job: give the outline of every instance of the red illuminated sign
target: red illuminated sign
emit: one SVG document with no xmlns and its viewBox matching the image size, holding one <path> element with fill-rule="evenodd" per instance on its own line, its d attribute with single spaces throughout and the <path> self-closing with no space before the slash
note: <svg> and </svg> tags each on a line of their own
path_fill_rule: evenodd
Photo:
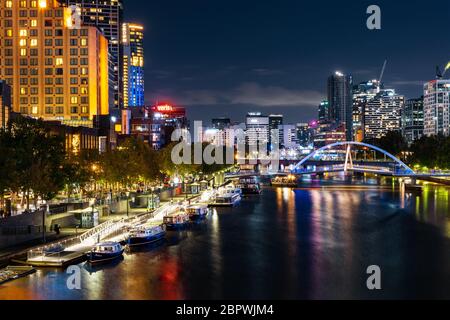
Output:
<svg viewBox="0 0 450 320">
<path fill-rule="evenodd" d="M 158 112 L 172 112 L 174 110 L 173 106 L 169 105 L 159 105 L 155 107 Z"/>
</svg>

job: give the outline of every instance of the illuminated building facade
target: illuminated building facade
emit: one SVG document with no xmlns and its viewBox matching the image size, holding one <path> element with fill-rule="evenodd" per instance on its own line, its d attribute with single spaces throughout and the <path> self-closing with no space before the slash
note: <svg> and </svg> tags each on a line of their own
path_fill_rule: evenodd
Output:
<svg viewBox="0 0 450 320">
<path fill-rule="evenodd" d="M 177 107 L 167 104 L 160 104 L 150 107 L 139 107 L 124 109 L 122 113 L 122 134 L 125 136 L 130 135 L 138 137 L 150 145 L 153 149 L 158 150 L 171 142 L 171 135 L 175 129 L 188 129 L 189 127 L 185 108 Z"/>
<path fill-rule="evenodd" d="M 352 127 L 352 112 L 353 108 L 352 97 L 352 93 L 353 81 L 351 76 L 345 75 L 339 72 L 337 72 L 328 78 L 328 98 L 329 108 L 327 120 L 334 124 L 335 128 L 344 125 L 346 132 L 347 141 L 353 140 Z"/>
<path fill-rule="evenodd" d="M 253 112 L 247 114 L 246 121 L 246 144 L 249 146 L 258 147 L 264 144 L 269 144 L 270 132 L 270 124 L 269 117 L 261 114 L 260 112 Z"/>
<path fill-rule="evenodd" d="M 109 105 L 108 58 L 108 41 L 96 27 L 90 27 L 72 28 L 70 17 L 67 17 L 68 9 L 60 6 L 56 1 L 46 0 L 0 1 L 0 14 L 2 18 L 2 31 L 0 35 L 0 48 L 1 54 L 0 75 L 12 88 L 12 101 L 13 111 L 45 120 L 58 120 L 68 124 L 86 125 L 91 126 L 94 116 L 108 114 Z"/>
<path fill-rule="evenodd" d="M 121 26 L 123 22 L 123 0 L 58 0 L 66 6 L 76 5 L 81 8 L 81 18 L 84 26 L 94 26 L 98 28 L 108 41 L 108 50 L 110 54 L 110 68 L 112 72 L 110 79 L 112 83 L 112 93 L 113 100 L 110 105 L 110 113 L 114 114 L 118 113 L 119 108 L 123 107 L 123 94 L 122 90 L 123 86 L 122 82 L 123 74 L 122 66 L 123 48 L 121 41 Z"/>
<path fill-rule="evenodd" d="M 376 96 L 378 92 L 379 84 L 377 80 L 373 80 L 371 81 L 363 82 L 353 87 L 353 94 L 352 129 L 355 141 L 363 142 L 364 138 L 364 115 L 366 104 L 370 101 Z"/>
<path fill-rule="evenodd" d="M 405 103 L 404 109 L 402 111 L 402 127 L 403 135 L 408 143 L 410 144 L 419 139 L 423 136 L 424 126 L 424 101 L 423 97 L 416 99 L 408 99 Z"/>
<path fill-rule="evenodd" d="M 450 80 L 437 79 L 426 83 L 424 87 L 424 134 L 427 136 L 441 135 L 446 136 L 450 136 Z"/>
<path fill-rule="evenodd" d="M 10 115 L 11 107 L 11 89 L 9 85 L 5 82 L 0 80 L 0 129 L 5 128 L 8 123 Z"/>
<path fill-rule="evenodd" d="M 129 107 L 144 106 L 144 43 L 143 45 L 144 36 L 143 32 L 144 30 L 143 26 L 135 24 L 125 23 L 122 26 L 122 34 L 124 50 L 123 63 L 123 90 L 124 106 Z"/>
<path fill-rule="evenodd" d="M 405 100 L 404 96 L 397 95 L 394 90 L 388 90 L 383 90 L 374 97 L 373 99 L 366 103 L 364 115 L 364 135 L 365 139 L 378 139 L 386 135 L 390 131 L 401 131 L 401 112 L 404 106 Z"/>
</svg>

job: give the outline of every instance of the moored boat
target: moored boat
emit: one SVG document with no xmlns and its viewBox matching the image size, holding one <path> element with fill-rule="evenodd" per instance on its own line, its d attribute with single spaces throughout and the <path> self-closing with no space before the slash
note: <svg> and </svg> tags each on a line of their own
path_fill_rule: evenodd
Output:
<svg viewBox="0 0 450 320">
<path fill-rule="evenodd" d="M 245 195 L 259 194 L 262 192 L 260 183 L 258 181 L 256 177 L 248 177 L 244 178 L 240 178 L 237 184 L 237 187 L 242 190 L 242 194 Z"/>
<path fill-rule="evenodd" d="M 127 242 L 129 246 L 133 246 L 149 244 L 163 239 L 166 233 L 161 225 L 147 224 L 148 225 L 143 225 L 135 227 L 130 231 L 129 236 Z"/>
<path fill-rule="evenodd" d="M 223 193 L 216 196 L 214 201 L 210 204 L 210 206 L 215 207 L 230 206 L 230 207 L 235 205 L 241 200 L 241 196 L 237 193 Z"/>
<path fill-rule="evenodd" d="M 87 253 L 87 259 L 90 264 L 97 264 L 109 262 L 117 259 L 123 257 L 124 248 L 117 242 L 104 242 L 96 245 L 91 251 Z"/>
<path fill-rule="evenodd" d="M 206 205 L 192 205 L 187 208 L 186 211 L 189 216 L 190 219 L 192 220 L 196 220 L 203 219 L 208 213 L 208 206 Z"/>
<path fill-rule="evenodd" d="M 271 185 L 277 187 L 289 187 L 294 188 L 298 186 L 297 178 L 293 175 L 290 175 L 286 177 L 277 177 L 271 180 Z"/>
<path fill-rule="evenodd" d="M 181 228 L 183 228 L 188 224 L 189 220 L 189 215 L 184 212 L 180 211 L 181 212 L 174 213 L 166 216 L 163 220 L 167 230 L 177 230 Z"/>
</svg>

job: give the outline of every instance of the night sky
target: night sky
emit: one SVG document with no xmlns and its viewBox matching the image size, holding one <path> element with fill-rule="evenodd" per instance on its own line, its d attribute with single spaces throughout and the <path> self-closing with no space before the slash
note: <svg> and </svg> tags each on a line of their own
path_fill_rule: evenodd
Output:
<svg viewBox="0 0 450 320">
<path fill-rule="evenodd" d="M 189 120 L 202 120 L 208 123 L 212 117 L 229 116 L 234 121 L 243 121 L 246 113 L 250 111 L 285 114 L 287 124 L 315 119 L 320 100 L 326 97 L 326 78 L 336 70 L 353 75 L 355 83 L 378 78 L 384 59 L 389 59 L 384 78 L 385 87 L 393 88 L 408 98 L 420 97 L 423 83 L 434 78 L 436 65 L 445 65 L 450 59 L 450 0 L 406 1 L 379 1 L 349 0 L 339 1 L 229 0 L 225 1 L 213 0 L 125 0 L 125 20 L 145 24 L 145 57 L 146 104 L 152 104 L 163 100 L 187 107 Z M 372 4 L 380 5 L 382 12 L 382 31 L 369 31 L 366 26 L 366 8 Z"/>
</svg>

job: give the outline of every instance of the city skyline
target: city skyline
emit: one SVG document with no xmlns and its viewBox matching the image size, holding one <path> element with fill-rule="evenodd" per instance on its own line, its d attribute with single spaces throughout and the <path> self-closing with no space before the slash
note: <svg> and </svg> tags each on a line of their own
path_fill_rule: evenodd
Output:
<svg viewBox="0 0 450 320">
<path fill-rule="evenodd" d="M 407 98 L 419 98 L 423 93 L 423 85 L 434 78 L 436 65 L 445 65 L 450 58 L 450 45 L 443 40 L 447 29 L 445 16 L 450 4 L 432 0 L 426 7 L 418 3 L 405 5 L 383 1 L 377 2 L 382 11 L 382 30 L 371 31 L 366 28 L 366 9 L 371 3 L 364 1 L 357 3 L 347 1 L 326 5 L 288 1 L 275 8 L 266 4 L 228 2 L 224 4 L 203 2 L 167 4 L 163 2 L 143 3 L 131 0 L 127 4 L 125 16 L 143 24 L 146 30 L 146 104 L 150 105 L 159 100 L 169 100 L 174 104 L 186 106 L 191 118 L 205 121 L 215 117 L 228 116 L 234 119 L 243 119 L 248 112 L 283 113 L 294 122 L 306 122 L 316 118 L 317 107 L 327 94 L 325 78 L 337 71 L 352 75 L 355 83 L 379 78 L 384 59 L 388 59 L 384 80 L 385 87 L 394 89 Z M 435 36 L 427 38 L 428 32 L 432 32 Z M 423 46 L 423 39 L 427 39 L 427 46 Z M 338 34 L 346 34 L 341 40 Z M 345 47 L 338 44 L 345 41 Z"/>
</svg>

